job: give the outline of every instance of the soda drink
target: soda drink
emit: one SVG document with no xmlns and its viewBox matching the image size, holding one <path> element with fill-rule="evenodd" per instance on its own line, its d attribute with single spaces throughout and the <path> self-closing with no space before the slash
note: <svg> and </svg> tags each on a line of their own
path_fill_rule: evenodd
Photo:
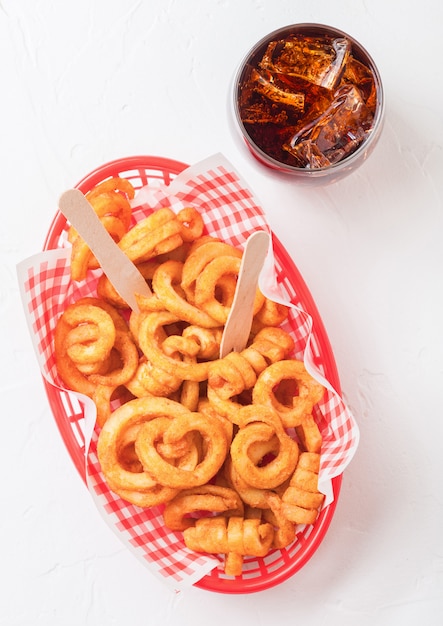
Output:
<svg viewBox="0 0 443 626">
<path fill-rule="evenodd" d="M 371 58 L 354 40 L 345 34 L 320 25 L 286 28 L 263 41 L 245 61 L 238 76 L 235 95 L 238 119 L 250 144 L 271 160 L 289 168 L 316 170 L 337 165 L 358 150 L 370 136 L 380 115 L 382 95 L 380 78 Z"/>
</svg>

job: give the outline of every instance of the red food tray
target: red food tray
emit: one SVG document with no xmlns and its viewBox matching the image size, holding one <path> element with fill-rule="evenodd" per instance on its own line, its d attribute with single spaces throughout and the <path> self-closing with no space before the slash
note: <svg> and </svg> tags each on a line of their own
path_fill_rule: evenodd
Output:
<svg viewBox="0 0 443 626">
<path fill-rule="evenodd" d="M 333 502 L 322 509 L 314 525 L 299 527 L 296 540 L 287 549 L 271 551 L 265 558 L 245 558 L 245 566 L 243 575 L 234 579 L 224 575 L 222 564 L 194 584 L 204 590 L 224 593 L 239 594 L 261 591 L 281 583 L 300 570 L 319 548 L 333 517 L 339 495 L 342 479 L 341 474 L 332 479 Z M 272 234 L 278 283 L 283 285 L 293 304 L 299 306 L 311 316 L 313 323 L 311 342 L 314 353 L 314 361 L 339 395 L 340 383 L 334 358 L 328 337 L 314 301 L 299 271 L 278 238 Z M 135 156 L 110 162 L 98 168 L 81 180 L 76 187 L 85 193 L 100 182 L 110 177 L 119 176 L 130 180 L 136 190 L 146 185 L 169 184 L 187 165 L 181 162 L 156 156 Z M 50 384 L 43 378 L 44 384 L 51 409 L 65 446 L 82 479 L 86 482 L 85 465 L 84 413 L 82 405 L 69 393 Z M 43 250 L 50 250 L 63 246 L 67 228 L 66 218 L 58 211 L 47 234 Z"/>
</svg>

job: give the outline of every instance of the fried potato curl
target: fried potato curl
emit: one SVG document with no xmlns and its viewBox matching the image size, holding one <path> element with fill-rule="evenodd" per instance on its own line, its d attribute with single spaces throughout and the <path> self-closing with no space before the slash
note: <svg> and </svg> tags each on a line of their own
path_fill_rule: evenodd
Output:
<svg viewBox="0 0 443 626">
<path fill-rule="evenodd" d="M 284 548 L 296 540 L 296 524 L 314 524 L 325 497 L 317 490 L 322 440 L 315 416 L 325 389 L 309 375 L 302 362 L 294 358 L 294 340 L 282 327 L 289 308 L 268 299 L 257 289 L 250 340 L 244 350 L 219 358 L 222 333 L 234 296 L 243 251 L 204 233 L 203 218 L 190 206 L 176 213 L 165 206 L 133 225 L 130 203 L 135 191 L 129 181 L 114 177 L 95 187 L 87 196 L 105 227 L 121 248 L 138 267 L 153 292 L 151 297 L 136 295 L 140 312 L 132 313 L 104 274 L 97 278 L 97 297 L 82 298 L 68 305 L 57 322 L 53 341 L 58 377 L 67 388 L 90 396 L 97 406 L 97 453 L 104 479 L 111 491 L 126 501 L 143 508 L 163 505 L 164 524 L 173 531 L 182 532 L 185 545 L 195 551 L 223 555 L 226 575 L 240 576 L 246 557 L 264 557 L 270 550 Z M 89 269 L 99 269 L 93 255 L 71 227 L 67 236 L 72 245 L 71 276 L 74 281 L 85 280 Z"/>
<path fill-rule="evenodd" d="M 103 225 L 116 242 L 120 241 L 130 227 L 132 211 L 129 200 L 133 198 L 135 193 L 133 185 L 126 179 L 115 177 L 102 182 L 93 188 L 86 196 Z M 71 278 L 75 281 L 85 280 L 88 269 L 96 269 L 100 266 L 88 246 L 71 225 L 68 231 L 68 241 L 72 243 L 71 256 Z"/>
</svg>

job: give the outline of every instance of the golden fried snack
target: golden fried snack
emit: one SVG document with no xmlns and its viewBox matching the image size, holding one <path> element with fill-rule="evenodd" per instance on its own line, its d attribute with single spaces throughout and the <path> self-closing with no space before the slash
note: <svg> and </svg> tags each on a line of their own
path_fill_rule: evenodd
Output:
<svg viewBox="0 0 443 626">
<path fill-rule="evenodd" d="M 130 227 L 132 211 L 126 195 L 120 193 L 104 192 L 103 193 L 86 196 L 100 220 L 110 233 L 115 232 L 119 239 Z"/>
<path fill-rule="evenodd" d="M 221 256 L 230 256 L 241 259 L 243 253 L 238 249 L 231 245 L 209 236 L 204 236 L 194 242 L 184 263 L 182 274 L 181 286 L 189 303 L 195 303 L 195 295 L 196 281 L 208 264 L 213 260 Z"/>
<path fill-rule="evenodd" d="M 156 296 L 160 299 L 163 304 L 165 309 L 173 313 L 180 319 L 186 321 L 191 324 L 205 328 L 215 328 L 221 326 L 220 322 L 201 309 L 188 302 L 179 291 L 181 281 L 183 265 L 181 262 L 170 260 L 160 265 L 153 275 L 152 287 Z"/>
<path fill-rule="evenodd" d="M 209 360 L 217 358 L 220 349 L 221 329 L 206 329 L 191 325 L 184 328 L 181 335 L 171 335 L 161 334 L 163 341 L 160 345 L 165 357 L 166 363 L 155 365 L 143 355 L 140 359 L 136 372 L 126 386 L 135 396 L 140 397 L 145 395 L 170 396 L 180 388 L 180 401 L 192 410 L 196 410 L 200 397 L 200 389 L 198 381 L 186 380 L 171 366 L 172 362 L 182 361 L 190 367 L 198 359 Z M 142 318 L 139 314 L 130 313 L 129 326 L 138 345 L 139 323 Z"/>
<path fill-rule="evenodd" d="M 121 196 L 129 199 L 133 199 L 135 194 L 134 188 L 130 181 L 127 179 L 119 177 L 112 177 L 105 180 L 95 186 L 86 194 L 86 198 L 91 202 L 96 197 L 113 192 L 120 192 Z M 128 221 L 130 218 L 130 211 L 129 216 Z M 124 204 L 125 208 L 126 204 Z"/>
<path fill-rule="evenodd" d="M 64 337 L 64 344 L 67 356 L 80 368 L 85 365 L 88 372 L 95 371 L 109 358 L 116 339 L 116 330 L 112 319 L 107 312 L 100 308 L 92 305 L 75 303 L 66 309 L 62 317 L 62 321 L 67 327 L 67 331 Z"/>
<path fill-rule="evenodd" d="M 220 350 L 220 346 L 222 335 L 222 328 L 218 327 L 209 329 L 194 325 L 189 325 L 184 328 L 182 334 L 184 338 L 192 339 L 199 347 L 199 351 L 196 355 L 198 359 L 205 360 L 214 360 L 218 358 Z"/>
<path fill-rule="evenodd" d="M 219 299 L 219 285 L 222 286 L 221 292 L 223 293 L 223 286 L 226 279 L 232 277 L 237 278 L 240 270 L 241 259 L 228 254 L 227 256 L 219 256 L 211 260 L 197 277 L 195 283 L 195 302 L 196 306 L 202 309 L 221 325 L 225 324 L 231 308 L 234 291 L 230 290 L 231 297 L 224 302 Z M 257 288 L 253 309 L 253 316 L 257 313 L 263 305 L 264 297 L 262 293 Z"/>
<path fill-rule="evenodd" d="M 131 218 L 131 207 L 129 202 L 134 196 L 134 188 L 128 180 L 116 177 L 107 180 L 94 187 L 86 196 L 104 227 L 117 243 L 129 229 Z M 88 269 L 95 269 L 99 267 L 98 263 L 88 246 L 71 225 L 68 231 L 68 241 L 72 244 L 71 255 L 71 276 L 74 281 L 85 280 Z"/>
<path fill-rule="evenodd" d="M 84 298 L 68 306 L 57 322 L 54 338 L 54 346 L 57 370 L 61 380 L 70 388 L 93 398 L 97 385 L 116 387 L 123 384 L 133 376 L 138 362 L 137 348 L 131 338 L 126 322 L 113 307 L 96 298 Z"/>
<path fill-rule="evenodd" d="M 251 390 L 256 385 L 259 374 L 265 370 L 270 363 L 281 360 L 287 356 L 293 347 L 293 341 L 289 334 L 279 328 L 267 328 L 261 330 L 255 337 L 252 343 L 240 353 L 232 352 L 220 359 L 210 364 L 208 370 L 208 387 L 207 392 L 208 398 L 218 413 L 227 417 L 234 423 L 238 423 L 238 414 L 241 404 L 234 399 L 246 390 Z"/>
<path fill-rule="evenodd" d="M 298 438 L 304 450 L 310 452 L 320 453 L 322 444 L 322 436 L 318 426 L 314 419 L 313 415 L 306 415 L 303 419 L 299 426 L 295 428 Z"/>
<path fill-rule="evenodd" d="M 184 243 L 188 243 L 202 234 L 204 224 L 201 217 L 196 210 L 191 207 L 183 209 L 176 215 L 172 209 L 167 207 L 162 207 L 143 219 L 130 229 L 119 241 L 119 246 L 135 264 L 150 260 L 160 255 L 171 253 L 181 247 Z"/>
<path fill-rule="evenodd" d="M 232 421 L 225 417 L 219 414 L 214 408 L 206 396 L 199 396 L 197 411 L 203 414 L 208 414 L 220 421 L 223 427 L 225 433 L 226 439 L 228 446 L 231 444 L 233 436 L 234 426 Z"/>
<path fill-rule="evenodd" d="M 260 374 L 254 387 L 252 398 L 254 404 L 269 406 L 277 410 L 285 427 L 287 428 L 299 426 L 305 417 L 311 414 L 314 406 L 322 399 L 324 392 L 324 387 L 307 372 L 303 363 L 294 359 L 286 359 L 273 363 Z M 279 395 L 279 388 L 282 384 L 280 391 L 288 391 L 288 380 L 293 384 L 293 388 L 289 387 L 289 393 L 284 394 L 282 399 Z"/>
<path fill-rule="evenodd" d="M 204 229 L 204 222 L 199 212 L 193 207 L 186 207 L 178 212 L 177 218 L 181 226 L 180 232 L 183 242 L 189 243 L 194 241 L 201 237 Z"/>
<path fill-rule="evenodd" d="M 239 576 L 242 574 L 243 566 L 243 555 L 234 552 L 230 552 L 225 555 L 224 571 L 226 575 L 236 577 L 234 576 Z"/>
<path fill-rule="evenodd" d="M 161 312 L 141 313 L 138 329 L 138 339 L 140 348 L 150 363 L 167 372 L 173 373 L 185 380 L 192 380 L 198 382 L 206 380 L 208 376 L 209 362 L 203 361 L 199 362 L 176 359 L 177 357 L 166 353 L 163 349 L 163 342 L 168 338 L 164 328 L 181 320 L 175 315 L 167 311 Z M 199 350 L 199 345 L 195 342 L 195 350 Z M 185 354 L 190 358 L 193 354 Z M 174 352 L 178 355 L 178 349 Z"/>
<path fill-rule="evenodd" d="M 262 510 L 262 519 L 273 525 L 274 531 L 274 537 L 272 545 L 272 548 L 277 549 L 281 549 L 290 545 L 296 539 L 296 525 L 285 517 L 282 512 L 282 502 L 280 496 L 275 493 L 271 492 L 267 494 L 267 500 L 269 507 Z"/>
<path fill-rule="evenodd" d="M 193 412 L 197 412 L 200 398 L 200 384 L 196 381 L 184 380 L 181 386 L 179 400 L 182 405 L 186 407 Z"/>
<path fill-rule="evenodd" d="M 97 279 L 97 298 L 83 298 L 68 307 L 59 320 L 55 333 L 56 362 L 60 377 L 67 387 L 91 396 L 97 408 L 98 443 L 97 452 L 103 476 L 111 492 L 139 507 L 163 505 L 165 526 L 184 533 L 186 546 L 197 551 L 225 555 L 225 573 L 240 576 L 245 556 L 264 557 L 270 549 L 283 549 L 296 539 L 296 524 L 314 524 L 325 497 L 318 490 L 318 476 L 322 437 L 312 409 L 321 399 L 325 389 L 308 374 L 303 363 L 292 358 L 295 340 L 281 327 L 288 314 L 288 307 L 270 300 L 257 289 L 250 337 L 245 350 L 219 358 L 222 332 L 234 298 L 242 251 L 203 232 L 203 219 L 192 206 L 175 213 L 169 208 L 160 208 L 131 228 L 131 183 L 112 178 L 93 189 L 87 197 L 110 234 L 141 272 L 153 292 L 151 297 L 136 295 L 140 313 L 134 313 L 120 297 L 104 274 Z M 73 276 L 82 277 L 98 263 L 72 228 L 68 236 L 72 244 L 71 269 Z"/>
<path fill-rule="evenodd" d="M 233 466 L 242 479 L 252 487 L 270 490 L 276 488 L 292 475 L 296 467 L 299 455 L 298 444 L 285 432 L 277 413 L 267 407 L 262 406 L 248 405 L 240 409 L 238 418 L 239 428 L 232 442 L 230 450 Z M 272 441 L 273 456 L 265 463 L 265 456 L 268 452 L 267 448 L 260 452 L 261 444 L 266 444 Z M 254 447 L 258 445 L 259 452 L 258 457 L 254 452 Z"/>
<path fill-rule="evenodd" d="M 128 305 L 124 299 L 120 296 L 104 272 L 99 278 L 97 284 L 97 293 L 98 297 L 113 305 L 115 307 L 121 309 L 129 309 Z M 138 269 L 151 288 L 153 275 L 159 264 L 153 261 L 149 261 L 137 264 Z M 142 299 L 147 300 L 144 296 L 138 296 Z"/>
<path fill-rule="evenodd" d="M 230 455 L 226 460 L 224 466 L 224 475 L 228 485 L 237 491 L 245 504 L 256 509 L 265 509 L 269 507 L 267 496 L 270 490 L 255 488 L 250 485 L 239 475 L 234 466 Z"/>
<path fill-rule="evenodd" d="M 181 387 L 183 381 L 182 378 L 172 373 L 167 372 L 159 367 L 154 367 L 143 355 L 139 360 L 138 365 L 133 377 L 124 384 L 135 397 L 153 396 L 160 397 L 169 397 Z"/>
<path fill-rule="evenodd" d="M 183 263 L 186 259 L 189 253 L 189 251 L 193 243 L 184 241 L 181 245 L 174 249 L 156 256 L 155 260 L 160 264 L 170 260 L 179 261 Z M 183 231 L 181 231 L 181 235 L 183 239 Z"/>
<path fill-rule="evenodd" d="M 178 416 L 188 415 L 189 411 L 177 402 L 164 398 L 145 397 L 134 399 L 123 404 L 114 411 L 106 421 L 99 434 L 97 445 L 97 454 L 103 474 L 111 490 L 130 502 L 139 506 L 151 506 L 168 501 L 177 494 L 177 490 L 161 484 L 145 469 L 141 461 L 139 471 L 128 468 L 126 461 L 128 446 L 135 455 L 138 436 L 144 425 L 150 421 L 163 420 L 169 422 Z M 177 461 L 179 468 L 186 470 L 195 467 L 198 461 L 198 448 L 187 445 L 186 450 L 181 449 L 181 456 Z M 142 505 L 141 502 L 150 502 Z"/>
<path fill-rule="evenodd" d="M 71 279 L 79 282 L 85 279 L 90 265 L 94 262 L 94 257 L 92 252 L 89 247 L 76 231 L 70 235 L 70 240 L 72 245 L 71 252 Z"/>
<path fill-rule="evenodd" d="M 181 229 L 181 225 L 172 209 L 164 207 L 154 212 L 139 222 L 126 233 L 119 242 L 119 246 L 134 263 L 139 263 L 143 261 L 147 261 L 162 253 L 168 252 L 180 246 L 183 242 L 182 238 L 180 234 Z"/>
<path fill-rule="evenodd" d="M 270 363 L 287 358 L 294 348 L 294 341 L 290 334 L 281 328 L 267 327 L 262 329 L 256 334 L 250 347 L 253 350 L 259 353 Z"/>
<path fill-rule="evenodd" d="M 267 554 L 272 544 L 274 533 L 272 525 L 268 523 L 262 523 L 260 519 L 255 518 L 249 519 L 239 516 L 199 518 L 194 525 L 183 531 L 185 544 L 189 549 L 199 552 L 226 555 L 225 572 L 229 575 L 240 575 L 243 559 L 239 557 L 250 556 L 262 557 Z M 228 558 L 231 553 L 237 556 L 234 558 Z"/>
<path fill-rule="evenodd" d="M 173 420 L 161 419 L 153 420 L 143 424 L 138 434 L 135 446 L 137 454 L 143 466 L 158 483 L 174 488 L 181 489 L 200 486 L 210 481 L 217 473 L 222 466 L 226 457 L 228 448 L 222 424 L 219 420 L 210 416 L 190 411 L 179 405 L 187 412 L 176 416 Z M 202 441 L 202 456 L 194 467 L 188 469 L 177 465 L 174 458 L 165 458 L 158 446 L 159 442 L 166 444 L 175 444 L 181 441 L 187 434 L 197 432 Z"/>
<path fill-rule="evenodd" d="M 117 387 L 128 382 L 134 374 L 138 365 L 139 358 L 136 346 L 128 332 L 124 331 L 116 331 L 114 343 L 112 349 L 118 353 L 121 361 L 116 368 L 111 368 L 105 373 L 90 374 L 90 380 L 94 383 L 101 385 L 112 386 Z"/>
<path fill-rule="evenodd" d="M 92 399 L 94 402 L 97 409 L 97 415 L 96 419 L 97 425 L 101 428 L 112 412 L 111 406 L 114 401 L 121 403 L 124 403 L 130 400 L 134 397 L 126 388 L 118 385 L 113 386 L 97 384 L 92 395 Z"/>
<path fill-rule="evenodd" d="M 287 488 L 282 495 L 282 500 L 281 511 L 285 518 L 297 524 L 313 524 L 318 516 L 318 512 L 324 500 L 324 494 L 318 491 L 318 475 L 320 467 L 320 454 L 311 452 L 301 452 L 298 464 Z"/>
<path fill-rule="evenodd" d="M 170 501 L 166 504 L 163 515 L 166 526 L 172 530 L 177 531 L 182 531 L 191 526 L 193 526 L 196 520 L 190 515 L 204 512 L 217 513 L 227 515 L 243 515 L 243 503 L 240 497 L 236 491 L 229 488 L 216 485 L 207 484 L 201 486 L 183 490 Z"/>
<path fill-rule="evenodd" d="M 287 319 L 290 308 L 280 303 L 275 302 L 266 297 L 265 296 L 262 306 L 256 313 L 253 319 L 252 332 L 258 332 L 261 328 L 268 327 L 274 327 L 279 326 Z"/>
<path fill-rule="evenodd" d="M 207 392 L 209 401 L 219 413 L 229 418 L 234 423 L 238 423 L 238 411 L 241 405 L 233 399 L 244 391 L 252 388 L 257 378 L 256 370 L 242 353 L 230 352 L 225 357 L 210 364 L 208 372 L 208 388 Z M 259 365 L 267 365 L 263 360 Z M 257 365 L 257 358 L 253 364 Z"/>
<path fill-rule="evenodd" d="M 246 480 L 242 478 L 235 468 L 230 453 L 225 462 L 223 476 L 227 485 L 235 489 L 240 495 L 244 503 L 253 509 L 265 509 L 269 508 L 269 500 L 268 498 L 270 494 L 282 494 L 289 484 L 289 479 L 283 481 L 276 487 L 272 489 L 254 487 Z M 274 436 L 268 441 L 255 441 L 248 450 L 251 461 L 258 465 L 261 459 L 264 463 L 275 457 L 279 449 L 278 437 Z"/>
<path fill-rule="evenodd" d="M 84 297 L 86 298 L 81 298 L 75 303 L 79 305 L 84 304 L 92 305 L 100 308 L 107 312 L 113 320 L 115 327 L 117 331 L 123 331 L 128 332 L 128 325 L 121 311 L 117 310 L 114 306 L 103 300 L 99 298 L 89 297 Z"/>
</svg>

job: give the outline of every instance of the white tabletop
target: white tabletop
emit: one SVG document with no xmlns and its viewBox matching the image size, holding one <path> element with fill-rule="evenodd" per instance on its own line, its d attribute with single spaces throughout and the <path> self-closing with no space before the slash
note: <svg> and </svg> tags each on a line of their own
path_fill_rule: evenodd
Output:
<svg viewBox="0 0 443 626">
<path fill-rule="evenodd" d="M 2 221 L 1 240 L 1 383 L 2 429 L 0 458 L 2 479 L 0 623 L 10 626 L 144 624 L 223 626 L 229 623 L 381 626 L 443 623 L 442 410 L 439 402 L 442 382 L 443 152 L 441 37 L 443 6 L 439 0 L 306 1 L 266 0 L 166 2 L 159 0 L 53 2 L 49 0 L 4 0 L 0 5 Z M 193 163 L 219 151 L 229 159 L 260 198 L 273 229 L 289 251 L 315 299 L 333 347 L 344 395 L 361 428 L 360 448 L 345 473 L 335 517 L 320 549 L 301 571 L 281 585 L 257 594 L 232 596 L 191 589 L 175 594 L 142 567 L 103 523 L 64 448 L 50 412 L 24 318 L 16 278 L 16 263 L 40 250 L 60 194 L 102 163 L 128 155 L 151 154 Z M 355 36 L 372 54 L 382 75 L 387 99 L 385 128 L 373 155 L 355 174 L 331 186 L 309 188 L 278 178 L 252 159 L 233 133 L 227 109 L 230 84 L 237 63 L 255 41 L 276 28 L 298 21 L 331 24 Z"/>
</svg>

